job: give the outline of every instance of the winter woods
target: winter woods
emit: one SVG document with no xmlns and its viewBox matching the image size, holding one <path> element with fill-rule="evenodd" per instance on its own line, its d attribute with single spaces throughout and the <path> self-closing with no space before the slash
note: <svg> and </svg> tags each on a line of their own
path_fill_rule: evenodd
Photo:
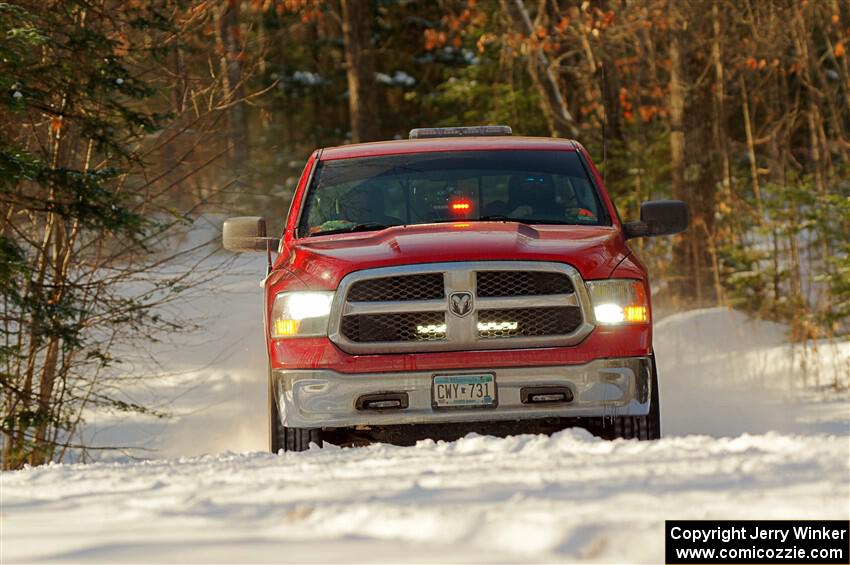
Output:
<svg viewBox="0 0 850 565">
<path fill-rule="evenodd" d="M 201 207 L 210 204 L 213 185 L 196 192 L 194 183 L 225 151 L 213 142 L 204 147 L 203 156 L 195 150 L 202 131 L 219 122 L 219 107 L 228 107 L 232 99 L 217 76 L 183 82 L 172 66 L 191 57 L 191 48 L 183 39 L 208 18 L 165 2 L 151 4 L 80 1 L 0 3 L 0 88 L 3 98 L 0 114 L 0 287 L 2 294 L 0 353 L 2 460 L 4 469 L 61 459 L 70 449 L 82 453 L 95 447 L 80 438 L 79 427 L 91 410 L 162 414 L 159 410 L 133 400 L 122 387 L 131 380 L 156 377 L 133 369 L 130 352 L 143 351 L 146 342 L 164 339 L 188 327 L 162 310 L 204 272 L 184 256 L 175 272 L 174 239 Z M 175 89 L 190 91 L 167 96 L 173 76 Z"/>
<path fill-rule="evenodd" d="M 842 0 L 441 0 L 432 2 L 355 0 L 37 1 L 0 2 L 0 288 L 3 466 L 14 467 L 57 459 L 80 443 L 75 433 L 88 408 L 143 412 L 151 409 L 121 395 L 121 378 L 139 378 L 113 358 L 114 344 L 157 339 L 184 326 L 158 310 L 189 284 L 189 274 L 157 274 L 170 257 L 165 240 L 200 211 L 265 211 L 279 229 L 303 161 L 314 147 L 404 137 L 412 127 L 505 123 L 517 134 L 575 137 L 590 149 L 625 220 L 637 218 L 641 201 L 669 197 L 688 201 L 692 228 L 681 237 L 634 243 L 634 249 L 653 271 L 656 311 L 725 304 L 790 325 L 795 341 L 847 334 L 850 309 L 850 6 Z"/>
</svg>

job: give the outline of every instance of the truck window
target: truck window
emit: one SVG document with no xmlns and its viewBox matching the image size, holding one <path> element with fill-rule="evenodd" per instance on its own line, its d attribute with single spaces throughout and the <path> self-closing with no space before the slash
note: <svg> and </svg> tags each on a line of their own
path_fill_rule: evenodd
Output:
<svg viewBox="0 0 850 565">
<path fill-rule="evenodd" d="M 359 226 L 364 228 L 452 221 L 509 220 L 546 224 L 610 225 L 610 221 L 595 186 L 588 177 L 576 153 L 569 151 L 477 151 L 422 153 L 324 161 L 319 163 L 308 191 L 299 226 L 299 237 L 341 231 Z"/>
</svg>

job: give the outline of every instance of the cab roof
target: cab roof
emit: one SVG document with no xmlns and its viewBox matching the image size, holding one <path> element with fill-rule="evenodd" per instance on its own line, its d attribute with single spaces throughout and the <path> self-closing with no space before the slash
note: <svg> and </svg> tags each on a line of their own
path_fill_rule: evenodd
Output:
<svg viewBox="0 0 850 565">
<path fill-rule="evenodd" d="M 322 149 L 320 160 L 330 160 L 391 155 L 417 153 L 456 151 L 505 150 L 547 150 L 576 151 L 577 142 L 569 139 L 534 137 L 502 136 L 486 136 L 482 137 L 451 137 L 397 140 L 346 145 Z"/>
</svg>

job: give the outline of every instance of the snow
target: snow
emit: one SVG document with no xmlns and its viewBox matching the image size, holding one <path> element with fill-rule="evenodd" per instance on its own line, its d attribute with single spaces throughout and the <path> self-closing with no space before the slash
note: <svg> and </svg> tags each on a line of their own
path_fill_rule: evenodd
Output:
<svg viewBox="0 0 850 565">
<path fill-rule="evenodd" d="M 145 459 L 53 465 L 0 474 L 0 563 L 54 561 L 123 562 L 662 562 L 664 519 L 800 518 L 847 519 L 850 514 L 850 342 L 816 343 L 806 349 L 785 344 L 785 328 L 721 308 L 683 312 L 655 322 L 655 338 L 661 383 L 664 440 L 650 442 L 600 440 L 577 428 L 548 437 L 527 435 L 502 439 L 472 435 L 451 443 L 427 441 L 405 448 L 383 445 L 354 449 L 330 448 L 278 455 L 266 454 L 265 383 L 259 286 L 266 257 L 248 255 L 181 306 L 203 318 L 203 333 L 159 346 L 154 353 L 168 376 L 127 391 L 135 398 L 171 400 L 178 417 L 170 420 L 91 414 L 85 433 L 97 443 L 153 448 L 126 452 Z"/>
<path fill-rule="evenodd" d="M 778 324 L 748 319 L 745 314 L 722 308 L 688 311 L 656 322 L 654 341 L 658 358 L 663 410 L 662 430 L 665 435 L 707 434 L 715 436 L 733 436 L 745 433 L 765 433 L 771 431 L 812 434 L 821 433 L 847 435 L 850 428 L 850 342 L 821 340 L 805 346 L 792 346 L 786 342 L 786 328 Z"/>
<path fill-rule="evenodd" d="M 411 87 L 417 82 L 413 77 L 401 70 L 396 70 L 392 76 L 384 73 L 376 72 L 374 75 L 377 82 L 388 85 L 393 85 Z"/>
<path fill-rule="evenodd" d="M 379 445 L 357 449 L 328 449 L 274 456 L 266 453 L 226 454 L 142 462 L 57 465 L 3 474 L 4 562 L 60 560 L 95 562 L 143 561 L 432 562 L 600 561 L 605 562 L 659 562 L 663 552 L 663 519 L 758 518 L 847 518 L 847 437 L 768 434 L 716 439 L 706 436 L 673 437 L 656 442 L 601 441 L 580 430 L 567 430 L 552 436 L 524 436 L 501 439 L 473 435 L 452 443 L 426 441 L 410 448 Z"/>
<path fill-rule="evenodd" d="M 308 71 L 297 70 L 292 75 L 292 81 L 298 83 L 309 86 L 316 86 L 324 84 L 326 81 L 321 75 Z"/>
</svg>

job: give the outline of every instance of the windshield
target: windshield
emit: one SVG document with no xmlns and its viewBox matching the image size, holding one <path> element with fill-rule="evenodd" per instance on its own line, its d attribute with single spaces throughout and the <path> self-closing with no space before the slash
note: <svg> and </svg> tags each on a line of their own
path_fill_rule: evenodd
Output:
<svg viewBox="0 0 850 565">
<path fill-rule="evenodd" d="M 299 227 L 299 237 L 343 232 L 380 230 L 390 226 L 455 221 L 517 221 L 527 223 L 589 225 L 611 225 L 597 192 L 577 154 L 572 151 L 474 151 L 421 153 L 324 161 L 319 163 L 311 184 Z"/>
</svg>

